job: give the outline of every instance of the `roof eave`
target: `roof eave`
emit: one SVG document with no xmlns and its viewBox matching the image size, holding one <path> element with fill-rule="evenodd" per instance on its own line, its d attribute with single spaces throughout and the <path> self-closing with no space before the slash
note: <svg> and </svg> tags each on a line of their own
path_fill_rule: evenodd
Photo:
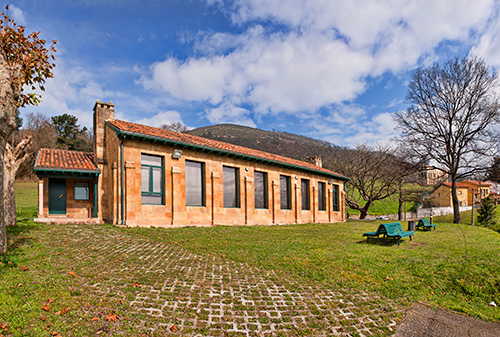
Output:
<svg viewBox="0 0 500 337">
<path fill-rule="evenodd" d="M 35 172 L 62 172 L 69 173 L 88 174 L 94 174 L 98 175 L 102 172 L 99 169 L 95 170 L 82 170 L 70 169 L 56 168 L 36 167 L 34 169 Z"/>
<path fill-rule="evenodd" d="M 230 154 L 242 158 L 246 159 L 262 161 L 276 165 L 292 168 L 304 171 L 312 172 L 339 179 L 339 180 L 348 181 L 351 179 L 349 178 L 335 174 L 300 166 L 272 160 L 260 157 L 253 156 L 231 151 L 227 150 L 223 150 L 207 146 L 197 145 L 180 141 L 170 139 L 166 138 L 147 135 L 140 133 L 122 130 L 107 121 L 105 123 L 109 126 L 116 132 L 118 137 L 122 135 L 146 139 L 146 140 L 150 140 L 161 141 L 165 143 L 173 144 L 191 148 L 195 149 L 208 150 L 222 154 Z"/>
</svg>

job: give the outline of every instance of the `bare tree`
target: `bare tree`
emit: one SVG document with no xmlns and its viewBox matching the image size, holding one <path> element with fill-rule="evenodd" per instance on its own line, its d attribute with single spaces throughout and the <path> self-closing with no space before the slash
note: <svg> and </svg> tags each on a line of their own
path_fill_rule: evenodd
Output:
<svg viewBox="0 0 500 337">
<path fill-rule="evenodd" d="M 16 144 L 22 140 L 27 135 L 31 135 L 33 138 L 32 143 L 30 148 L 31 150 L 28 157 L 19 167 L 16 177 L 25 177 L 34 178 L 34 164 L 36 155 L 41 148 L 56 148 L 56 144 L 57 136 L 55 128 L 52 124 L 50 118 L 40 113 L 35 113 L 27 113 L 24 118 L 23 127 L 19 132 L 19 136 L 16 140 Z"/>
<path fill-rule="evenodd" d="M 374 201 L 382 200 L 397 193 L 401 182 L 403 178 L 401 165 L 401 161 L 395 156 L 393 151 L 388 147 L 379 147 L 373 150 L 365 144 L 361 144 L 356 146 L 355 150 L 350 150 L 342 156 L 337 157 L 334 161 L 329 162 L 329 166 L 350 178 L 346 185 L 346 202 L 350 208 L 360 211 L 360 219 L 366 218 L 369 209 L 372 205 Z"/>
<path fill-rule="evenodd" d="M 187 126 L 180 122 L 172 122 L 168 123 L 162 124 L 160 128 L 171 131 L 180 132 L 185 132 L 189 130 L 189 129 Z"/>
<path fill-rule="evenodd" d="M 472 57 L 460 59 L 456 58 L 441 65 L 436 64 L 428 68 L 419 68 L 413 74 L 406 98 L 411 105 L 408 110 L 396 113 L 395 118 L 402 133 L 401 144 L 414 156 L 426 162 L 430 160 L 442 165 L 450 175 L 452 186 L 452 197 L 454 212 L 454 223 L 460 223 L 459 203 L 457 195 L 456 182 L 460 179 L 483 171 L 489 167 L 495 145 L 495 137 L 494 126 L 500 122 L 499 102 L 494 93 L 496 74 L 480 59 Z"/>
</svg>

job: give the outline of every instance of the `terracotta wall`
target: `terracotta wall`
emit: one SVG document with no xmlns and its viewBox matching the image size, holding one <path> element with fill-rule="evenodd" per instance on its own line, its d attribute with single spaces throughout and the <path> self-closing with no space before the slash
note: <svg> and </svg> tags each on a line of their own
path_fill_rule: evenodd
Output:
<svg viewBox="0 0 500 337">
<path fill-rule="evenodd" d="M 332 185 L 328 184 L 330 177 L 298 171 L 221 155 L 192 150 L 182 149 L 183 153 L 181 159 L 172 159 L 174 147 L 144 141 L 125 139 L 124 144 L 125 169 L 124 173 L 125 189 L 125 225 L 140 226 L 161 226 L 174 227 L 192 225 L 202 226 L 221 225 L 285 224 L 294 223 L 323 222 L 334 222 L 345 221 L 345 209 L 343 187 L 343 181 L 335 180 L 334 184 L 339 186 L 339 201 L 338 211 L 332 211 Z M 120 197 L 120 141 L 113 130 L 108 125 L 106 129 L 107 165 L 102 165 L 102 191 L 101 196 L 106 196 L 105 205 L 101 202 L 103 206 L 102 215 L 109 223 L 121 224 Z M 143 205 L 141 201 L 141 153 L 162 156 L 164 165 L 163 179 L 164 187 L 164 205 Z M 205 205 L 198 207 L 185 206 L 185 160 L 204 162 L 205 192 Z M 239 192 L 240 208 L 223 208 L 223 165 L 239 168 Z M 253 178 L 255 170 L 268 173 L 268 209 L 254 209 L 254 183 Z M 292 206 L 290 210 L 281 210 L 280 205 L 280 174 L 291 177 L 291 200 Z M 301 195 L 300 186 L 302 178 L 310 180 L 311 211 L 301 211 Z M 318 211 L 318 199 L 317 190 L 319 181 L 324 182 L 327 190 L 326 211 Z"/>
<path fill-rule="evenodd" d="M 49 214 L 49 178 L 43 178 L 43 218 L 52 217 L 62 217 L 64 216 L 68 218 L 95 218 L 94 199 L 94 180 L 66 179 L 66 215 L 59 215 Z M 75 200 L 75 195 L 74 190 L 75 182 L 88 182 L 89 186 L 89 200 Z"/>
</svg>

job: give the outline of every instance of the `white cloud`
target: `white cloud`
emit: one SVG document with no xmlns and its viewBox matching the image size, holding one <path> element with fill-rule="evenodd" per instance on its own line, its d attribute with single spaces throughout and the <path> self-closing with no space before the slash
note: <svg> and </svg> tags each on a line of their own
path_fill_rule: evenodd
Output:
<svg viewBox="0 0 500 337">
<path fill-rule="evenodd" d="M 148 118 L 144 118 L 137 121 L 135 122 L 137 123 L 156 127 L 160 127 L 161 125 L 170 123 L 174 122 L 176 123 L 178 122 L 183 123 L 181 116 L 181 115 L 178 111 L 170 110 L 166 111 L 160 112 L 153 116 Z"/>
<path fill-rule="evenodd" d="M 12 4 L 10 4 L 9 7 L 9 11 L 12 17 L 17 24 L 20 25 L 26 26 L 27 22 L 24 12 L 19 8 L 15 6 Z"/>
<path fill-rule="evenodd" d="M 353 146 L 360 143 L 366 143 L 370 145 L 374 145 L 379 144 L 384 145 L 389 143 L 399 133 L 395 130 L 396 124 L 393 119 L 393 113 L 385 112 L 370 115 L 362 106 L 355 104 L 336 104 L 329 113 L 329 115 L 313 119 L 307 125 L 315 130 L 310 134 L 315 138 L 323 139 L 335 144 L 343 146 Z"/>
<path fill-rule="evenodd" d="M 215 108 L 209 109 L 206 111 L 205 116 L 207 119 L 215 124 L 228 123 L 243 125 L 251 127 L 256 127 L 255 122 L 248 116 L 252 113 L 249 110 L 242 108 L 236 106 L 230 103 L 225 103 Z"/>
<path fill-rule="evenodd" d="M 44 114 L 48 116 L 60 115 L 65 113 L 76 116 L 80 125 L 90 128 L 93 124 L 93 114 L 92 109 L 96 100 L 107 101 L 125 96 L 117 91 L 110 91 L 102 89 L 102 85 L 98 80 L 98 75 L 87 70 L 77 64 L 67 64 L 63 58 L 58 58 L 57 65 L 53 71 L 54 77 L 46 80 L 45 87 L 45 91 L 36 91 L 42 96 L 42 102 L 39 106 L 26 108 L 27 111 L 36 111 Z"/>
<path fill-rule="evenodd" d="M 473 6 L 468 0 L 426 1 L 380 1 L 362 0 L 358 1 L 304 0 L 238 0 L 225 7 L 225 11 L 231 15 L 234 23 L 248 28 L 241 34 L 232 34 L 221 32 L 200 32 L 193 40 L 193 48 L 202 56 L 194 56 L 185 60 L 169 57 L 152 65 L 141 81 L 147 89 L 159 88 L 176 98 L 191 101 L 207 102 L 216 106 L 228 103 L 238 106 L 249 105 L 257 115 L 283 113 L 296 115 L 352 100 L 365 91 L 367 76 L 376 77 L 388 71 L 396 73 L 414 66 L 423 58 L 434 59 L 433 51 L 442 41 L 453 40 L 468 41 L 474 33 L 483 30 L 493 6 L 493 0 L 476 1 Z M 282 26 L 261 26 L 261 22 L 274 23 Z M 241 114 L 247 115 L 246 109 L 241 109 Z"/>
<path fill-rule="evenodd" d="M 498 18 L 499 12 L 499 8 L 496 8 L 495 19 L 489 21 L 484 33 L 481 37 L 479 43 L 471 50 L 471 54 L 476 55 L 485 59 L 488 64 L 497 68 L 500 68 L 500 21 Z"/>
</svg>

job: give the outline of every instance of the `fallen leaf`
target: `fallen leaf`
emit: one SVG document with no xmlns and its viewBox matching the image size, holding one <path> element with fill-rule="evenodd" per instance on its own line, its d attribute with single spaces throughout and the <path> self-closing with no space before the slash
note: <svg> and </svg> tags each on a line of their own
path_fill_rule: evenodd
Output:
<svg viewBox="0 0 500 337">
<path fill-rule="evenodd" d="M 177 328 L 175 324 L 173 325 L 172 326 L 170 330 L 173 332 L 177 332 L 178 329 Z"/>
<path fill-rule="evenodd" d="M 114 313 L 110 313 L 106 318 L 106 319 L 109 323 L 110 321 L 117 322 L 117 320 L 120 318 Z"/>
<path fill-rule="evenodd" d="M 25 272 L 23 271 L 27 271 L 30 269 L 24 266 L 20 266 L 20 271 Z"/>
<path fill-rule="evenodd" d="M 20 287 L 24 284 L 20 283 L 16 286 L 19 287 Z"/>
<path fill-rule="evenodd" d="M 61 255 L 63 253 L 58 252 L 60 253 L 56 253 L 56 255 Z"/>
<path fill-rule="evenodd" d="M 62 336 L 58 333 L 54 331 L 55 332 L 51 332 L 50 334 L 55 337 L 60 337 Z"/>
<path fill-rule="evenodd" d="M 74 277 L 79 277 L 77 274 L 71 271 L 67 273 L 71 275 Z"/>
<path fill-rule="evenodd" d="M 391 278 L 387 275 L 385 279 L 388 280 L 392 280 L 392 278 Z"/>
<path fill-rule="evenodd" d="M 42 306 L 42 309 L 48 312 L 49 310 L 50 312 L 50 307 L 48 303 L 44 303 L 44 306 Z"/>
<path fill-rule="evenodd" d="M 90 320 L 93 321 L 100 321 L 100 319 L 96 317 L 94 317 Z"/>
<path fill-rule="evenodd" d="M 48 303 L 51 303 L 55 301 L 49 298 L 48 301 Z"/>
<path fill-rule="evenodd" d="M 100 330 L 96 332 L 96 335 L 98 335 L 102 333 L 104 331 Z"/>
<path fill-rule="evenodd" d="M 45 316 L 41 316 L 40 320 L 41 319 L 43 321 L 44 321 L 48 318 Z"/>
<path fill-rule="evenodd" d="M 134 288 L 141 287 L 143 286 L 141 285 L 140 285 L 137 281 L 132 284 L 132 285 Z"/>
<path fill-rule="evenodd" d="M 63 307 L 60 311 L 56 312 L 56 314 L 60 315 L 59 314 L 63 315 L 67 313 L 69 309 L 68 307 Z"/>
<path fill-rule="evenodd" d="M 6 325 L 0 324 L 0 329 L 7 330 L 7 325 L 5 324 Z"/>
</svg>

